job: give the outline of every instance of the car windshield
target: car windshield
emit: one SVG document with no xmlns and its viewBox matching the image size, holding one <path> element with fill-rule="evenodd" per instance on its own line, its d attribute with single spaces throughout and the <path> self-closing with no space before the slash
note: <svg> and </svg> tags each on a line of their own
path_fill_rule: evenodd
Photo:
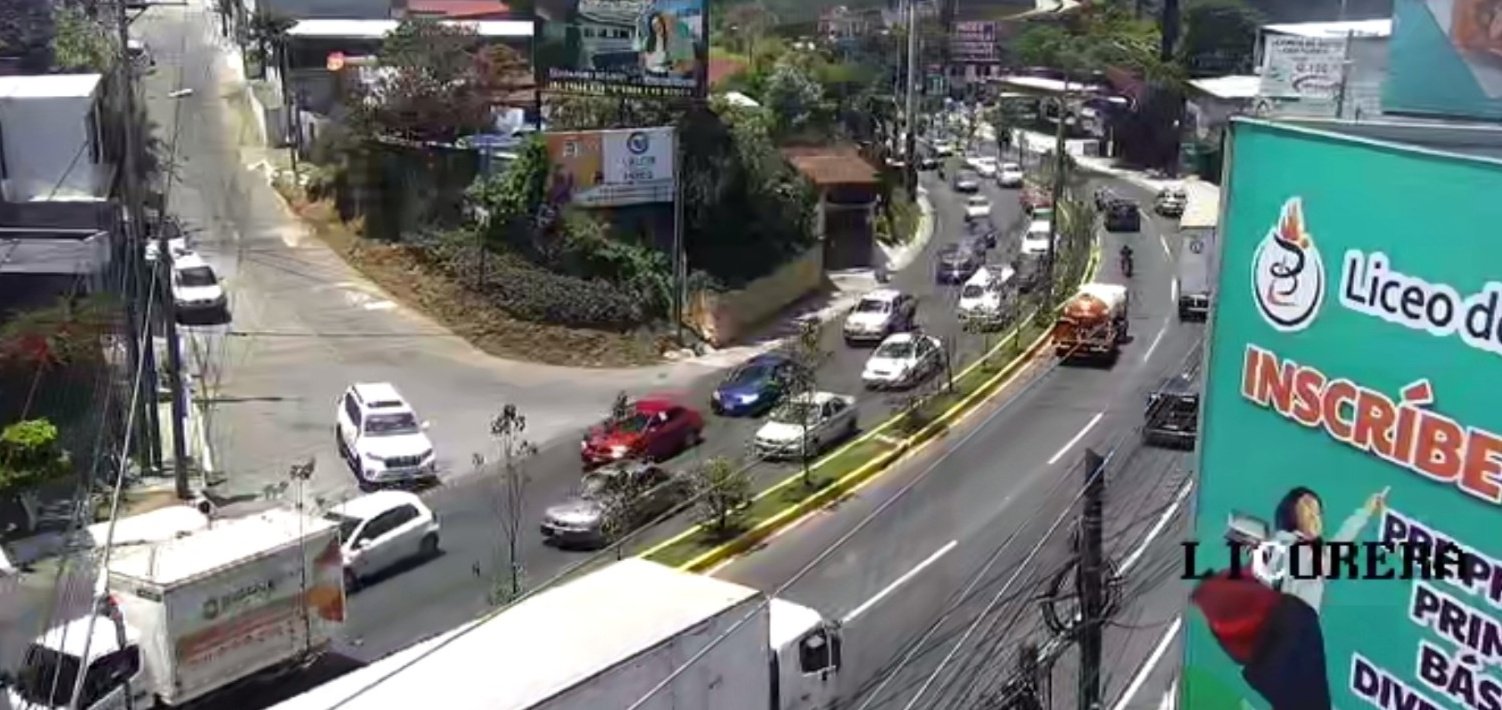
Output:
<svg viewBox="0 0 1502 710">
<path fill-rule="evenodd" d="M 794 424 L 807 423 L 811 424 L 817 421 L 816 415 L 818 411 L 817 405 L 807 402 L 793 402 L 789 401 L 778 407 L 771 415 L 771 420 L 780 423 Z"/>
<path fill-rule="evenodd" d="M 358 518 L 339 514 L 340 513 L 331 512 L 324 514 L 324 519 L 337 524 L 339 537 L 342 543 L 347 543 L 353 536 L 356 530 L 362 521 Z"/>
<path fill-rule="evenodd" d="M 618 432 L 632 434 L 640 433 L 646 430 L 654 417 L 644 413 L 636 413 L 614 422 L 612 426 L 612 430 Z"/>
<path fill-rule="evenodd" d="M 767 363 L 757 363 L 744 366 L 735 371 L 727 381 L 732 384 L 746 384 L 769 379 L 775 369 L 774 365 Z"/>
<path fill-rule="evenodd" d="M 63 654 L 55 650 L 33 645 L 27 650 L 26 661 L 17 678 L 16 690 L 22 699 L 33 705 L 44 707 L 64 707 L 69 706 L 78 669 L 78 658 L 70 654 Z"/>
<path fill-rule="evenodd" d="M 420 432 L 420 426 L 413 414 L 408 412 L 381 414 L 373 414 L 366 420 L 365 433 L 372 436 L 391 436 L 413 434 Z"/>
<path fill-rule="evenodd" d="M 907 341 L 885 343 L 876 351 L 875 356 L 879 358 L 904 359 L 910 357 L 914 351 L 914 347 L 912 343 Z"/>
<path fill-rule="evenodd" d="M 212 286 L 217 283 L 214 273 L 210 267 L 204 266 L 183 268 L 179 272 L 179 281 L 181 285 L 188 287 L 197 287 Z"/>
<path fill-rule="evenodd" d="M 971 206 L 986 206 L 990 203 L 987 198 L 983 196 L 977 196 L 969 198 L 968 203 Z"/>
<path fill-rule="evenodd" d="M 856 311 L 863 313 L 886 313 L 889 309 L 889 302 L 883 300 L 871 299 L 864 299 L 857 306 Z"/>
<path fill-rule="evenodd" d="M 982 297 L 985 293 L 984 287 L 978 284 L 969 284 L 964 286 L 961 293 L 961 297 L 969 299 L 978 298 Z"/>
<path fill-rule="evenodd" d="M 1004 163 L 1001 167 L 1002 170 L 1009 172 L 1020 172 L 1021 168 L 1019 164 L 1013 163 Z"/>
</svg>

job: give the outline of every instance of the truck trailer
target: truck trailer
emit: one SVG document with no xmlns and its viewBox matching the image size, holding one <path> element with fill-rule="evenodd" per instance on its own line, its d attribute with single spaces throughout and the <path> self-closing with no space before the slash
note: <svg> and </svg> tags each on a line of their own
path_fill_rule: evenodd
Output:
<svg viewBox="0 0 1502 710">
<path fill-rule="evenodd" d="M 1124 285 L 1090 283 L 1082 286 L 1078 294 L 1065 305 L 1055 327 L 1054 342 L 1056 355 L 1066 361 L 1095 358 L 1113 361 L 1119 355 L 1120 347 L 1128 338 L 1129 293 Z"/>
<path fill-rule="evenodd" d="M 1219 190 L 1215 186 L 1196 182 L 1189 194 L 1186 209 L 1180 220 L 1179 229 L 1182 240 L 1179 251 L 1175 287 L 1178 317 L 1182 321 L 1203 321 L 1208 318 L 1213 296 L 1213 275 L 1215 271 L 1215 248 L 1218 242 L 1218 224 L 1220 207 Z"/>
<path fill-rule="evenodd" d="M 684 572 L 641 559 L 627 559 L 526 599 L 493 614 L 403 650 L 279 704 L 272 710 L 373 710 L 389 708 L 441 707 L 447 710 L 624 710 L 645 697 L 641 709 L 794 710 L 830 707 L 835 699 L 841 655 L 839 628 L 811 609 L 735 583 Z M 667 684 L 648 698 L 649 692 L 666 680 Z"/>
<path fill-rule="evenodd" d="M 3 679 L 11 707 L 68 708 L 79 669 L 86 669 L 78 705 L 80 709 L 172 707 L 207 699 L 242 682 L 304 667 L 325 650 L 344 620 L 342 558 L 335 524 L 291 510 L 275 509 L 252 516 L 218 521 L 169 540 L 114 548 L 107 569 L 99 573 L 99 603 L 89 614 L 47 630 L 30 645 L 18 672 Z"/>
</svg>

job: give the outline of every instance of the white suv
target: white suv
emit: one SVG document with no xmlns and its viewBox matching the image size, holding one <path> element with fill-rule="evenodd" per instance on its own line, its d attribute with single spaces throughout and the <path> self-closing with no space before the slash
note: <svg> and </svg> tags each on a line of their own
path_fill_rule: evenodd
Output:
<svg viewBox="0 0 1502 710">
<path fill-rule="evenodd" d="M 431 441 L 426 434 L 428 423 L 418 419 L 416 413 L 394 386 L 388 383 L 358 383 L 349 387 L 339 400 L 336 413 L 336 438 L 340 453 L 349 463 L 362 487 L 393 483 L 404 483 L 436 477 L 435 452 Z"/>
<path fill-rule="evenodd" d="M 347 591 L 353 591 L 367 578 L 411 561 L 431 559 L 439 555 L 439 523 L 436 515 L 414 494 L 403 491 L 380 491 L 349 500 L 328 511 L 324 518 L 338 524 Z"/>
</svg>

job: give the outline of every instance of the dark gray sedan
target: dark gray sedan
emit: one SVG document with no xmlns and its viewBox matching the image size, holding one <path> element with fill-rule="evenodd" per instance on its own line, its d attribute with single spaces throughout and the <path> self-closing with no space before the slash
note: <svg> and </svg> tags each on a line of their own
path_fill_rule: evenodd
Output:
<svg viewBox="0 0 1502 710">
<path fill-rule="evenodd" d="M 690 496 L 688 481 L 652 463 L 631 461 L 610 465 L 585 474 L 579 489 L 562 502 L 545 509 L 540 532 L 559 547 L 598 548 L 668 512 Z"/>
</svg>

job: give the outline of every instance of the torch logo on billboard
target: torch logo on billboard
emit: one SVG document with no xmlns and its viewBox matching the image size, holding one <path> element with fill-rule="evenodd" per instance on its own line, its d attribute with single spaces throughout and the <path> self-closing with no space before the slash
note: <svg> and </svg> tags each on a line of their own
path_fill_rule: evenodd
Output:
<svg viewBox="0 0 1502 710">
<path fill-rule="evenodd" d="M 1253 269 L 1252 280 L 1255 301 L 1262 316 L 1272 327 L 1281 332 L 1296 332 L 1305 329 L 1313 322 L 1322 304 L 1325 288 L 1325 270 L 1320 254 L 1306 227 L 1301 199 L 1295 196 L 1285 203 L 1278 223 L 1261 242 L 1252 260 Z"/>
</svg>

